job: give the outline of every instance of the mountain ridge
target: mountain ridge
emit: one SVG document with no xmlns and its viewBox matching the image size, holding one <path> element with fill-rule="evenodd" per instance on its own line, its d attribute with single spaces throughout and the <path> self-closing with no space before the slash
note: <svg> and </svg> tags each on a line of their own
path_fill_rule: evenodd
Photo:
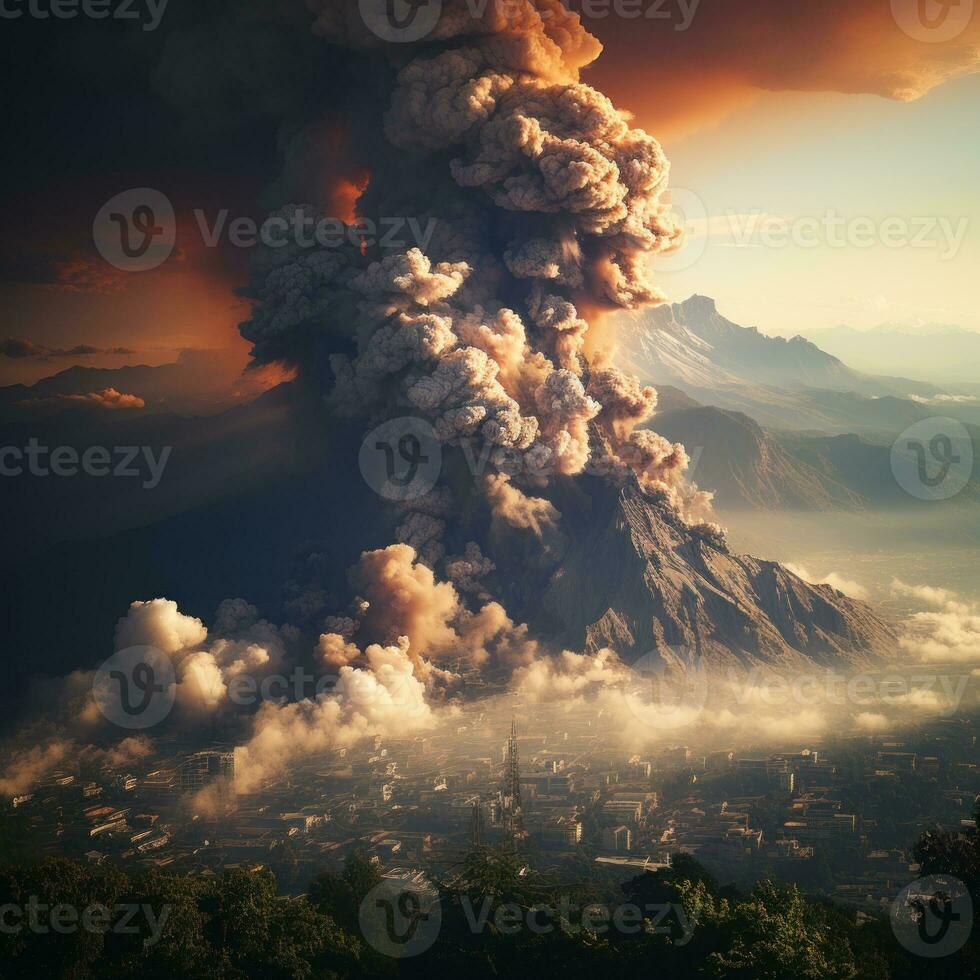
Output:
<svg viewBox="0 0 980 980">
<path fill-rule="evenodd" d="M 563 640 L 583 639 L 588 650 L 611 647 L 630 662 L 653 651 L 662 655 L 681 646 L 714 669 L 751 666 L 864 665 L 887 655 L 895 639 L 893 629 L 864 604 L 825 585 L 810 585 L 777 563 L 739 555 L 678 523 L 658 502 L 656 496 L 633 484 L 619 490 L 594 488 L 588 524 L 577 528 L 561 571 L 552 576 L 542 596 L 542 608 L 553 621 L 564 623 Z M 612 589 L 596 590 L 595 582 L 614 582 Z M 564 501 L 565 515 L 577 519 Z"/>
</svg>

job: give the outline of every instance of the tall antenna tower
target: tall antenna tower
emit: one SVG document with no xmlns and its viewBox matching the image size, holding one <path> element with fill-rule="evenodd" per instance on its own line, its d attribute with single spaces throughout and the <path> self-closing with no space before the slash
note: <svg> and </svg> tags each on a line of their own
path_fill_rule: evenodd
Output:
<svg viewBox="0 0 980 980">
<path fill-rule="evenodd" d="M 481 847 L 483 843 L 483 823 L 479 797 L 474 802 L 471 815 L 470 828 L 471 844 L 475 847 Z"/>
<path fill-rule="evenodd" d="M 506 806 L 505 811 L 505 824 L 511 835 L 515 838 L 524 836 L 524 829 L 521 798 L 518 747 L 516 725 L 516 719 L 512 718 L 511 734 L 508 741 L 505 765 L 505 778 L 504 793 Z"/>
</svg>

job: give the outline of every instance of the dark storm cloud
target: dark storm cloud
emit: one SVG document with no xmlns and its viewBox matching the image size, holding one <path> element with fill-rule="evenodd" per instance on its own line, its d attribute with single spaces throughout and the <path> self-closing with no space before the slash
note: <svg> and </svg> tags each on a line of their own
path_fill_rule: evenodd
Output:
<svg viewBox="0 0 980 980">
<path fill-rule="evenodd" d="M 280 0 L 239 3 L 228 0 L 201 0 L 190 4 L 170 4 L 158 30 L 149 33 L 122 22 L 76 20 L 57 23 L 25 19 L 4 25 L 0 70 L 5 102 L 5 146 L 0 165 L 9 179 L 0 183 L 0 197 L 21 195 L 26 185 L 49 186 L 66 177 L 76 180 L 86 174 L 118 174 L 121 181 L 134 173 L 234 174 L 269 179 L 277 174 L 277 134 L 282 125 L 300 126 L 305 119 L 322 119 L 326 110 L 346 102 L 346 94 L 359 83 L 340 52 L 328 49 L 309 32 L 312 17 L 301 0 Z"/>
<path fill-rule="evenodd" d="M 69 292 L 103 294 L 123 291 L 126 283 L 125 274 L 80 247 L 59 252 L 23 248 L 19 251 L 0 254 L 0 283 L 26 283 Z"/>
<path fill-rule="evenodd" d="M 352 192 L 336 195 L 332 174 L 354 188 L 361 182 L 362 164 L 350 158 L 350 145 L 365 146 L 366 139 L 350 140 L 369 81 L 363 68 L 351 68 L 358 56 L 315 38 L 309 28 L 313 17 L 302 0 L 199 0 L 169 7 L 157 31 L 145 32 L 127 22 L 78 20 L 58 22 L 23 19 L 5 24 L 0 36 L 0 77 L 5 103 L 0 170 L 0 204 L 7 218 L 0 226 L 0 282 L 31 283 L 71 292 L 111 293 L 130 284 L 91 252 L 91 221 L 106 200 L 129 188 L 152 187 L 172 199 L 182 223 L 194 228 L 190 216 L 197 208 L 212 216 L 228 208 L 232 217 L 265 211 L 282 195 L 320 202 L 338 213 Z M 194 248 L 190 263 L 198 271 L 240 282 L 243 255 L 222 240 L 217 249 Z"/>
</svg>

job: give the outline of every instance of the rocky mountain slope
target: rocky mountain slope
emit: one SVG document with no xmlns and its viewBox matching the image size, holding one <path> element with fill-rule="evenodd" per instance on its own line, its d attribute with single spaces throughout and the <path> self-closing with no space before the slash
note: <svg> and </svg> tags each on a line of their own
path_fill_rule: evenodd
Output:
<svg viewBox="0 0 980 980">
<path fill-rule="evenodd" d="M 828 585 L 810 585 L 777 563 L 738 555 L 681 525 L 655 496 L 634 486 L 619 490 L 590 479 L 587 503 L 562 500 L 563 515 L 576 529 L 560 567 L 552 573 L 541 600 L 541 624 L 555 628 L 563 642 L 593 649 L 609 646 L 631 661 L 651 652 L 684 646 L 712 670 L 733 666 L 772 665 L 782 668 L 865 664 L 890 653 L 896 640 L 892 629 L 865 603 L 853 600 Z"/>
</svg>

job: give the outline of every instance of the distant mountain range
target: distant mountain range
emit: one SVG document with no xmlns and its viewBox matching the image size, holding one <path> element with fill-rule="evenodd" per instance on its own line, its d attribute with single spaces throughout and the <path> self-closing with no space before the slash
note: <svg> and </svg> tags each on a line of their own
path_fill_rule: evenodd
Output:
<svg viewBox="0 0 980 980">
<path fill-rule="evenodd" d="M 764 429 L 746 414 L 708 406 L 691 406 L 658 412 L 649 426 L 669 439 L 684 444 L 692 458 L 690 477 L 702 487 L 714 491 L 717 504 L 725 509 L 857 510 L 915 506 L 919 502 L 904 492 L 895 480 L 891 468 L 891 446 L 874 443 L 855 434 L 832 435 Z M 980 480 L 975 479 L 958 495 L 957 504 L 980 504 Z M 980 428 L 968 426 L 976 446 L 980 446 Z"/>
<path fill-rule="evenodd" d="M 853 391 L 869 396 L 916 394 L 928 398 L 942 391 L 938 386 L 907 380 L 866 375 L 851 368 L 810 341 L 798 336 L 791 339 L 766 336 L 753 327 L 743 327 L 721 316 L 713 299 L 695 294 L 683 303 L 655 307 L 620 318 L 621 359 L 655 382 L 675 384 L 681 387 L 706 389 L 719 385 L 754 385 Z"/>
<path fill-rule="evenodd" d="M 906 374 L 918 378 L 927 378 L 942 385 L 969 385 L 974 388 L 980 381 L 980 333 L 945 324 L 927 324 L 912 326 L 906 324 L 886 323 L 870 330 L 860 331 L 845 325 L 810 333 L 810 338 L 822 348 L 861 370 L 886 374 Z"/>
<path fill-rule="evenodd" d="M 944 415 L 962 421 L 980 449 L 980 383 L 974 390 L 964 385 L 948 388 L 922 381 L 862 373 L 807 339 L 771 337 L 722 317 L 712 299 L 695 295 L 683 303 L 663 306 L 619 319 L 619 362 L 660 392 L 659 411 L 649 425 L 669 439 L 685 444 L 692 457 L 692 478 L 703 488 L 713 490 L 721 507 L 823 510 L 914 506 L 918 503 L 898 486 L 891 471 L 891 445 L 900 432 L 922 419 Z M 974 480 L 959 495 L 957 503 L 980 502 L 980 481 Z M 879 333 L 877 345 L 887 348 L 891 332 Z"/>
<path fill-rule="evenodd" d="M 174 412 L 185 416 L 214 414 L 255 397 L 262 390 L 242 375 L 247 359 L 222 350 L 184 350 L 175 362 L 156 366 L 134 365 L 112 368 L 99 368 L 76 365 L 29 385 L 16 384 L 0 388 L 0 420 L 33 418 L 77 406 L 66 400 L 68 396 L 91 394 L 111 388 L 123 394 L 136 396 L 146 404 L 136 411 L 147 413 Z"/>
<path fill-rule="evenodd" d="M 780 508 L 813 510 L 858 509 L 867 506 L 868 501 L 829 474 L 792 455 L 777 439 L 744 414 L 706 406 L 659 412 L 650 426 L 672 441 L 684 444 L 692 458 L 691 477 L 701 486 L 714 491 L 718 504 L 724 507 Z"/>
<path fill-rule="evenodd" d="M 741 326 L 721 316 L 711 298 L 695 295 L 686 301 L 619 317 L 619 363 L 649 384 L 674 386 L 695 400 L 748 415 L 765 427 L 835 434 L 857 433 L 882 443 L 916 421 L 939 414 L 952 416 L 966 423 L 980 424 L 980 382 L 974 391 L 961 386 L 954 390 L 932 383 L 891 376 L 864 374 L 804 338 L 767 337 L 754 328 Z"/>
<path fill-rule="evenodd" d="M 165 368 L 106 371 L 72 369 L 28 389 L 34 398 L 112 387 L 138 395 L 158 409 L 127 412 L 71 408 L 51 412 L 23 405 L 25 390 L 0 389 L 0 445 L 25 446 L 32 437 L 49 446 L 169 446 L 172 457 L 157 488 L 145 490 L 140 481 L 86 476 L 71 481 L 34 477 L 0 482 L 0 504 L 8 558 L 0 563 L 0 593 L 6 597 L 5 640 L 19 654 L 6 688 L 14 700 L 24 678 L 39 668 L 56 674 L 100 660 L 118 617 L 133 599 L 168 595 L 191 615 L 207 617 L 225 597 L 243 596 L 274 620 L 316 626 L 316 616 L 343 608 L 347 570 L 363 551 L 392 542 L 403 514 L 371 493 L 357 492 L 362 429 L 326 415 L 320 393 L 289 382 L 250 402 L 204 418 L 183 418 L 166 392 L 205 392 L 203 368 L 189 388 Z M 894 648 L 894 633 L 872 610 L 825 585 L 810 585 L 778 564 L 734 554 L 708 529 L 683 525 L 658 494 L 585 476 L 553 481 L 546 494 L 562 517 L 562 534 L 545 549 L 537 538 L 497 526 L 482 503 L 465 509 L 446 544 L 453 555 L 474 541 L 497 563 L 487 588 L 534 635 L 553 637 L 568 649 L 611 647 L 628 659 L 683 644 L 707 666 L 864 662 Z M 701 405 L 693 389 L 667 383 L 653 425 L 701 452 L 694 478 L 723 497 L 757 507 L 858 508 L 866 502 L 846 464 L 860 469 L 860 452 L 819 458 L 810 443 L 792 444 L 736 410 Z M 701 366 L 698 391 L 765 389 L 783 398 L 853 397 L 877 405 L 887 398 L 848 394 L 848 384 L 876 385 L 809 343 L 773 341 L 721 318 L 710 301 L 699 298 L 657 315 L 666 323 L 661 347 L 657 322 L 647 322 L 635 351 L 659 382 L 673 376 L 653 355 L 659 350 L 673 350 L 676 365 Z"/>
<path fill-rule="evenodd" d="M 266 480 L 270 474 L 289 469 L 309 451 L 291 419 L 298 393 L 294 385 L 283 384 L 250 402 L 215 415 L 186 418 L 173 412 L 111 411 L 76 408 L 22 418 L 0 418 L 0 446 L 25 447 L 33 438 L 42 448 L 74 447 L 79 456 L 86 447 L 147 447 L 156 460 L 166 458 L 159 484 L 148 490 L 145 478 L 116 478 L 80 473 L 70 480 L 25 474 L 16 479 L 0 479 L 0 533 L 6 545 L 0 556 L 0 569 L 17 563 L 59 541 L 92 537 L 95 528 L 101 536 L 146 524 L 220 498 L 238 494 Z M 47 454 L 41 465 L 50 465 Z M 138 460 L 130 466 L 144 466 Z"/>
<path fill-rule="evenodd" d="M 572 494 L 559 499 L 571 541 L 559 567 L 543 585 L 524 580 L 524 613 L 548 635 L 556 635 L 571 649 L 614 649 L 630 663 L 652 649 L 664 656 L 670 647 L 689 649 L 709 673 L 730 667 L 778 663 L 784 667 L 868 663 L 894 648 L 894 633 L 870 607 L 850 599 L 829 585 L 810 585 L 777 563 L 736 554 L 684 527 L 649 495 L 634 485 L 619 490 L 586 477 Z"/>
</svg>

